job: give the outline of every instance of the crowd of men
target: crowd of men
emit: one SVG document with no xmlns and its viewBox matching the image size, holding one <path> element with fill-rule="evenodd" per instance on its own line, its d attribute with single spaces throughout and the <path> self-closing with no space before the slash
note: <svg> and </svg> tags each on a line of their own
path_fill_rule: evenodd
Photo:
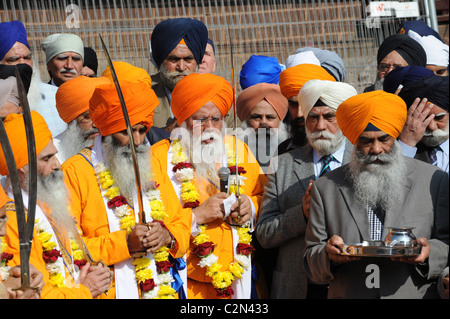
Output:
<svg viewBox="0 0 450 319">
<path fill-rule="evenodd" d="M 299 48 L 281 65 L 276 58 L 253 54 L 242 67 L 238 97 L 229 81 L 215 74 L 217 53 L 205 23 L 188 17 L 162 20 L 152 31 L 150 59 L 159 72 L 150 76 L 146 70 L 118 60 L 99 73 L 96 54 L 77 34 L 51 34 L 41 43 L 50 80 L 44 84 L 21 21 L 0 22 L 0 114 L 15 159 L 7 158 L 3 145 L 0 151 L 1 298 L 82 299 L 208 299 L 225 298 L 246 299 L 407 298 L 448 298 L 449 184 L 449 116 L 448 47 L 437 33 L 420 20 L 403 23 L 399 32 L 386 38 L 378 50 L 376 82 L 361 93 L 345 81 L 345 64 L 335 52 L 313 47 Z M 14 187 L 8 166 L 14 159 L 25 209 L 33 191 L 37 198 L 32 246 L 29 259 L 30 288 L 22 288 L 21 255 L 22 237 L 16 216 Z M 411 255 L 379 256 L 350 255 L 343 247 L 346 243 L 383 243 L 391 227 L 412 228 L 420 252 Z M 26 90 L 34 134 L 37 172 L 30 168 L 23 105 L 16 77 L 16 67 Z M 30 177 L 37 174 L 37 189 L 30 189 Z M 371 277 L 367 270 L 375 265 L 378 274 Z M 125 101 L 129 123 L 128 127 L 122 107 Z M 232 116 L 234 100 L 238 119 Z M 120 95 L 114 81 L 120 82 Z"/>
</svg>

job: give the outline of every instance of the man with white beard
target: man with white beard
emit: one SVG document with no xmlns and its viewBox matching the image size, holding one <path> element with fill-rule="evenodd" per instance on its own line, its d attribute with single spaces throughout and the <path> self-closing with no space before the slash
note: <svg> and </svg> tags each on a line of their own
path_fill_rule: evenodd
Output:
<svg viewBox="0 0 450 319">
<path fill-rule="evenodd" d="M 241 122 L 241 127 L 238 131 L 238 137 L 249 146 L 259 163 L 264 172 L 267 173 L 267 169 L 271 158 L 278 155 L 277 150 L 280 143 L 286 140 L 289 136 L 286 126 L 283 122 L 288 110 L 288 101 L 282 94 L 278 85 L 270 83 L 258 83 L 247 88 L 239 94 L 236 103 L 236 112 Z"/>
<path fill-rule="evenodd" d="M 90 264 L 82 251 L 82 242 L 77 232 L 75 224 L 68 210 L 69 202 L 68 194 L 58 160 L 55 156 L 57 151 L 52 141 L 52 136 L 43 118 L 36 112 L 32 110 L 31 114 L 36 145 L 37 175 L 37 200 L 35 222 L 35 230 L 30 257 L 30 264 L 34 265 L 44 276 L 45 285 L 40 295 L 44 299 L 66 298 L 73 299 L 97 298 L 107 290 L 111 282 L 110 270 L 101 264 L 95 266 Z M 28 190 L 30 173 L 28 163 L 27 143 L 23 115 L 11 114 L 5 120 L 5 129 L 11 144 L 20 180 L 24 205 L 27 209 L 29 192 Z M 18 228 L 14 203 L 12 200 L 6 208 L 10 222 L 7 225 L 8 229 L 5 240 L 13 256 L 12 264 L 20 264 L 20 254 Z M 1 150 L 0 155 L 0 170 L 3 175 L 9 174 L 5 157 Z M 14 198 L 9 180 L 7 190 L 9 198 Z"/>
<path fill-rule="evenodd" d="M 449 221 L 448 216 L 449 201 L 448 197 L 449 181 L 446 173 L 432 165 L 403 156 L 401 149 L 396 140 L 405 124 L 407 114 L 406 103 L 396 95 L 382 91 L 374 91 L 353 96 L 342 103 L 337 109 L 336 118 L 343 133 L 354 146 L 352 162 L 334 170 L 312 184 L 310 216 L 305 235 L 306 245 L 303 262 L 308 278 L 315 282 L 330 282 L 327 298 L 362 298 L 366 299 L 391 298 L 439 298 L 435 285 L 438 277 L 447 264 L 448 256 Z M 355 255 L 343 248 L 343 244 L 370 242 L 384 242 L 390 227 L 413 228 L 413 232 L 421 249 L 418 255 L 404 255 L 388 258 L 384 257 Z"/>
<path fill-rule="evenodd" d="M 114 287 L 109 291 L 108 298 L 125 299 L 176 298 L 181 285 L 176 279 L 176 258 L 184 255 L 188 244 L 189 228 L 182 223 L 181 208 L 164 199 L 171 185 L 158 182 L 158 174 L 154 172 L 150 165 L 151 158 L 150 147 L 144 142 L 147 131 L 152 126 L 153 114 L 159 101 L 148 83 L 142 82 L 135 83 L 123 80 L 120 84 L 130 120 L 139 171 L 140 187 L 142 202 L 138 196 L 134 164 L 126 125 L 119 98 L 114 83 L 106 84 L 96 87 L 89 102 L 89 110 L 90 118 L 101 134 L 95 138 L 93 146 L 85 148 L 64 162 L 62 169 L 65 175 L 72 201 L 71 209 L 86 243 L 94 258 L 100 259 L 109 266 L 114 268 Z"/>
<path fill-rule="evenodd" d="M 187 224 L 191 226 L 191 244 L 185 257 L 187 265 L 187 298 L 194 299 L 239 298 L 247 299 L 251 297 L 251 262 L 250 255 L 253 249 L 250 233 L 253 229 L 264 184 L 262 171 L 247 145 L 239 140 L 235 141 L 233 137 L 225 134 L 224 117 L 230 109 L 233 99 L 233 92 L 230 84 L 222 77 L 212 74 L 201 74 L 193 73 L 180 80 L 172 94 L 172 110 L 180 127 L 171 132 L 171 140 L 163 140 L 152 146 L 152 167 L 164 179 L 156 181 L 161 184 L 168 184 L 172 186 L 169 196 L 170 202 L 178 203 L 183 212 Z M 230 169 L 229 179 L 224 180 L 229 190 L 224 189 L 218 172 L 221 167 Z M 239 180 L 240 206 L 236 200 L 237 180 Z M 237 163 L 239 173 L 235 175 Z M 236 143 L 238 153 L 235 157 Z"/>
<path fill-rule="evenodd" d="M 434 165 L 449 173 L 449 77 L 432 76 L 416 81 L 405 84 L 398 94 L 405 102 L 408 107 L 408 116 L 404 128 L 399 137 L 399 141 L 403 149 L 404 155 L 418 159 Z"/>
<path fill-rule="evenodd" d="M 335 82 L 323 80 L 310 80 L 303 85 L 298 94 L 298 102 L 305 119 L 306 136 L 308 141 L 306 145 L 272 159 L 268 175 L 259 218 L 256 229 L 257 238 L 261 245 L 269 252 L 276 250 L 263 264 L 267 267 L 268 279 L 272 278 L 271 298 L 281 299 L 312 298 L 310 299 L 326 298 L 326 285 L 315 285 L 308 283 L 302 264 L 302 252 L 305 246 L 304 237 L 306 226 L 310 213 L 310 192 L 312 183 L 324 174 L 350 161 L 353 147 L 343 135 L 336 120 L 335 113 L 341 103 L 348 98 L 357 94 L 356 89 L 350 85 L 342 82 Z"/>
<path fill-rule="evenodd" d="M 56 94 L 56 107 L 59 115 L 64 122 L 68 125 L 67 129 L 60 136 L 61 142 L 58 147 L 58 159 L 62 164 L 68 158 L 76 154 L 84 148 L 92 145 L 96 137 L 100 135 L 99 131 L 95 126 L 89 115 L 89 101 L 96 87 L 100 85 L 112 83 L 107 77 L 96 77 L 92 78 L 85 76 L 80 76 L 72 80 L 63 83 L 59 88 Z"/>
</svg>

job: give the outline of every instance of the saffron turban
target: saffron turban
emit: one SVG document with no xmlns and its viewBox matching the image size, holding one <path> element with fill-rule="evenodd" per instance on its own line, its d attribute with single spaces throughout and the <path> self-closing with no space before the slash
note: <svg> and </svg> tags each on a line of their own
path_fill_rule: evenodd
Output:
<svg viewBox="0 0 450 319">
<path fill-rule="evenodd" d="M 309 113 L 319 99 L 324 103 L 324 104 L 335 112 L 340 104 L 349 98 L 358 94 L 355 88 L 349 84 L 342 82 L 335 82 L 324 80 L 310 80 L 302 87 L 298 95 L 298 103 L 306 119 Z"/>
<path fill-rule="evenodd" d="M 140 82 L 146 83 L 151 87 L 152 82 L 150 76 L 146 70 L 135 66 L 126 62 L 118 61 L 113 63 L 114 69 L 118 79 L 120 85 L 121 81 L 126 81 L 136 83 Z M 113 80 L 111 72 L 109 65 L 102 74 L 103 77 L 108 77 L 111 81 Z"/>
<path fill-rule="evenodd" d="M 96 87 L 103 84 L 107 84 L 111 83 L 111 80 L 105 77 L 96 77 L 92 78 L 85 76 L 79 76 L 62 84 L 58 89 L 55 96 L 56 102 L 56 107 L 60 117 L 65 123 L 69 123 L 85 112 L 89 110 L 89 101 Z"/>
<path fill-rule="evenodd" d="M 305 48 L 300 48 L 295 51 L 295 53 L 309 52 L 313 52 L 319 61 L 321 66 L 331 74 L 336 80 L 341 82 L 345 80 L 345 68 L 344 63 L 342 59 L 336 52 L 318 48 L 310 47 L 303 47 Z"/>
<path fill-rule="evenodd" d="M 27 40 L 27 33 L 25 27 L 22 22 L 17 20 L 12 21 L 0 23 L 0 61 L 3 60 L 8 51 L 13 47 L 16 42 L 22 43 L 30 49 L 30 46 Z"/>
<path fill-rule="evenodd" d="M 89 102 L 89 110 L 90 116 L 95 125 L 103 136 L 107 136 L 127 129 L 118 94 L 114 83 L 100 85 L 96 87 Z M 154 92 L 148 84 L 144 83 L 136 83 L 125 81 L 121 81 L 120 85 L 128 112 L 131 126 L 138 124 L 146 125 L 147 131 L 152 127 L 153 119 L 154 111 L 159 102 Z"/>
<path fill-rule="evenodd" d="M 167 57 L 172 50 L 183 40 L 186 45 L 192 53 L 198 65 L 200 65 L 205 51 L 208 39 L 208 31 L 206 26 L 199 20 L 188 18 L 177 18 L 173 19 L 167 19 L 157 24 L 154 29 L 151 36 L 151 49 L 152 59 L 156 64 L 158 68 Z"/>
<path fill-rule="evenodd" d="M 392 137 L 397 138 L 402 130 L 406 120 L 407 110 L 405 102 L 397 95 L 385 92 L 380 90 L 363 93 L 353 96 L 346 100 L 337 108 L 336 115 L 339 127 L 343 133 L 349 140 L 353 144 L 355 144 L 361 133 L 366 130 L 369 123 Z"/>
<path fill-rule="evenodd" d="M 2 186 L 0 186 L 0 208 L 5 206 L 8 200 L 8 198 Z"/>
<path fill-rule="evenodd" d="M 411 82 L 403 86 L 402 90 L 398 94 L 405 102 L 408 108 L 409 108 L 416 98 L 427 98 L 429 102 L 433 103 L 448 112 L 449 108 L 449 76 L 437 76 L 433 74 L 433 75 L 414 82 Z"/>
<path fill-rule="evenodd" d="M 209 102 L 213 102 L 220 111 L 223 117 L 227 114 L 231 107 L 233 99 L 233 91 L 231 85 L 223 78 L 213 74 L 205 74 L 191 73 L 179 81 L 172 92 L 171 107 L 173 113 L 176 118 L 179 125 L 180 125 L 193 114 Z"/>
<path fill-rule="evenodd" d="M 327 72 L 323 67 L 313 64 L 300 64 L 293 67 L 288 68 L 280 73 L 279 84 L 282 94 L 288 99 L 293 96 L 297 96 L 302 86 L 308 81 L 314 79 L 327 80 L 332 81 L 336 81 L 334 77 Z"/>
<path fill-rule="evenodd" d="M 240 72 L 240 83 L 242 90 L 244 90 L 249 87 L 255 84 L 260 83 L 269 83 L 278 84 L 279 80 L 279 76 L 282 70 L 280 65 L 278 61 L 275 57 L 271 57 L 260 55 L 253 55 L 244 63 Z"/>
<path fill-rule="evenodd" d="M 41 44 L 41 48 L 42 48 L 46 55 L 46 65 L 54 57 L 59 54 L 65 52 L 74 52 L 80 55 L 84 59 L 84 47 L 83 42 L 80 37 L 74 34 L 52 34 L 45 39 Z"/>
<path fill-rule="evenodd" d="M 415 40 L 422 46 L 426 53 L 427 61 L 427 65 L 448 66 L 449 62 L 449 46 L 441 41 L 435 37 L 431 35 L 427 36 L 422 36 L 415 32 L 411 30 L 408 32 L 408 36 Z"/>
<path fill-rule="evenodd" d="M 22 114 L 10 114 L 5 118 L 4 123 L 5 129 L 11 145 L 17 168 L 20 169 L 28 164 L 28 148 L 25 127 L 25 125 Z M 43 117 L 35 111 L 31 111 L 31 117 L 32 121 L 36 147 L 36 154 L 39 154 L 48 144 L 52 140 L 52 135 Z M 7 176 L 9 173 L 6 160 L 2 148 L 0 148 L 0 174 Z"/>
<path fill-rule="evenodd" d="M 383 83 L 383 90 L 390 93 L 395 93 L 398 88 L 405 85 L 410 82 L 414 82 L 430 76 L 434 76 L 433 72 L 425 67 L 417 66 L 411 65 L 413 66 L 399 67 L 394 69 L 385 76 Z"/>
<path fill-rule="evenodd" d="M 236 104 L 236 112 L 239 118 L 242 122 L 245 121 L 250 114 L 252 109 L 254 108 L 256 104 L 265 99 L 273 108 L 277 114 L 280 120 L 283 120 L 288 110 L 288 100 L 282 95 L 279 86 L 280 85 L 268 83 L 260 83 L 249 87 L 240 93 L 237 99 Z"/>
<path fill-rule="evenodd" d="M 388 37 L 383 41 L 378 50 L 377 55 L 377 65 L 390 53 L 395 50 L 407 63 L 409 65 L 416 65 L 426 67 L 426 54 L 424 50 L 420 44 L 416 41 L 410 37 L 404 34 L 395 34 Z"/>
</svg>

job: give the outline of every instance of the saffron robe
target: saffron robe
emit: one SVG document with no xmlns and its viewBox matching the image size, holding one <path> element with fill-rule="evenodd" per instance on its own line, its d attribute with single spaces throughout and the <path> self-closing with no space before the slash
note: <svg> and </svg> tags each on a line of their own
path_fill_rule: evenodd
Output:
<svg viewBox="0 0 450 319">
<path fill-rule="evenodd" d="M 254 206 L 257 218 L 259 204 L 263 195 L 264 187 L 265 177 L 257 161 L 246 144 L 238 139 L 238 164 L 246 170 L 244 183 L 240 186 L 243 190 L 242 194 L 249 196 Z M 191 252 L 195 246 L 192 242 L 194 237 L 191 236 L 190 246 L 187 255 L 188 299 L 210 299 L 217 298 L 215 290 L 210 277 L 206 275 L 206 268 L 201 268 L 198 264 L 201 259 Z M 225 266 L 231 264 L 234 260 L 234 251 L 232 231 L 231 227 L 223 220 L 216 220 L 207 224 L 206 233 L 216 245 L 214 253 L 218 258 L 218 262 L 223 266 L 222 271 L 226 270 Z M 158 177 L 155 181 L 160 184 L 168 184 L 173 186 L 167 171 L 171 169 L 168 162 L 168 155 L 171 145 L 169 140 L 162 140 L 152 146 L 152 164 L 153 170 Z M 205 183 L 200 186 L 198 184 L 199 179 L 194 178 L 193 183 L 195 184 L 200 195 L 200 203 L 202 203 L 210 196 L 219 192 L 219 188 L 209 183 Z M 181 208 L 182 206 L 174 187 L 166 194 L 170 202 L 177 203 Z M 192 225 L 192 208 L 183 208 L 183 216 L 186 224 Z M 228 149 L 234 150 L 234 138 L 230 136 L 226 136 L 224 140 Z"/>
</svg>

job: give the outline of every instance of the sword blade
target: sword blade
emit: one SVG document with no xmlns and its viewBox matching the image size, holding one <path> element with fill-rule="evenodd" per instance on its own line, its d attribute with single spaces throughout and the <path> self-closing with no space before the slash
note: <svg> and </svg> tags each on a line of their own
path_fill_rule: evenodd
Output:
<svg viewBox="0 0 450 319">
<path fill-rule="evenodd" d="M 146 218 L 143 206 L 142 191 L 140 178 L 139 167 L 136 153 L 135 149 L 135 145 L 132 128 L 129 117 L 126 105 L 120 85 L 111 59 L 107 48 L 101 35 L 99 34 L 102 45 L 106 55 L 108 64 L 110 68 L 111 73 L 119 98 L 126 125 L 131 151 L 134 169 L 139 210 L 139 214 L 140 218 L 142 224 L 146 224 Z"/>
</svg>

